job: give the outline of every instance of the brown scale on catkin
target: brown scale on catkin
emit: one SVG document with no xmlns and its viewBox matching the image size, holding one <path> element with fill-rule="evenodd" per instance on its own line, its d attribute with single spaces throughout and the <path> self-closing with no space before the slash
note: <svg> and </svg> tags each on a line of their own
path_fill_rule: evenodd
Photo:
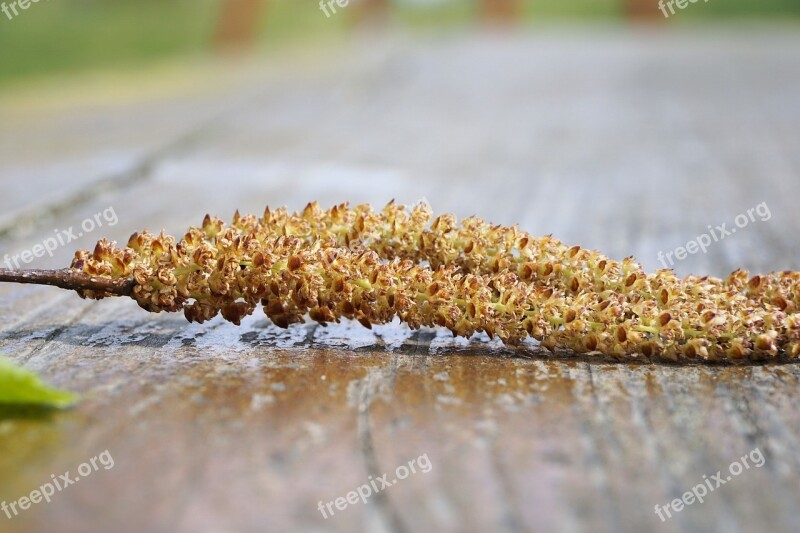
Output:
<svg viewBox="0 0 800 533">
<path fill-rule="evenodd" d="M 390 322 L 396 316 L 411 327 L 440 326 L 467 337 L 480 330 L 514 345 L 530 335 L 548 348 L 601 353 L 616 357 L 642 355 L 677 360 L 734 360 L 752 358 L 797 357 L 800 353 L 800 317 L 797 313 L 796 272 L 750 278 L 738 271 L 726 281 L 694 277 L 679 280 L 669 270 L 647 275 L 631 258 L 617 263 L 595 252 L 564 245 L 551 237 L 534 238 L 514 227 L 491 226 L 473 217 L 458 224 L 450 214 L 431 220 L 430 208 L 420 203 L 411 210 L 391 203 L 380 214 L 363 205 L 350 210 L 345 204 L 324 212 L 314 203 L 298 214 L 267 210 L 262 218 L 235 215 L 233 225 L 226 227 L 221 220 L 207 216 L 201 228 L 191 228 L 179 242 L 166 235 L 134 234 L 122 251 L 106 241 L 99 242 L 93 253 L 78 251 L 72 266 L 88 274 L 113 279 L 134 279 L 133 297 L 148 311 L 184 311 L 188 320 L 202 322 L 219 314 L 236 325 L 259 304 L 279 327 L 302 321 L 306 314 L 322 324 L 352 317 L 366 326 Z M 81 290 L 84 297 L 99 298 L 107 294 Z"/>
</svg>

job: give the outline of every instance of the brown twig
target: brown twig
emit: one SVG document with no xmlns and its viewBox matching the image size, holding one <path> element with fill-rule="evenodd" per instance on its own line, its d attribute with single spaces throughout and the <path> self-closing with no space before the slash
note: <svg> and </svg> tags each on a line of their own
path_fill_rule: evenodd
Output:
<svg viewBox="0 0 800 533">
<path fill-rule="evenodd" d="M 7 282 L 29 284 L 49 285 L 71 290 L 89 290 L 107 293 L 111 295 L 130 296 L 135 283 L 132 279 L 110 279 L 92 276 L 77 270 L 70 269 L 48 270 L 20 270 L 0 269 L 0 282 Z"/>
</svg>

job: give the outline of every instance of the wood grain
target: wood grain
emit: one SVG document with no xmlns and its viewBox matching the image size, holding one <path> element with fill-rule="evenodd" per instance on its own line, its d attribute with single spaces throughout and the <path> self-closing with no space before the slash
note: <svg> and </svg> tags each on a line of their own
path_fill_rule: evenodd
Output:
<svg viewBox="0 0 800 533">
<path fill-rule="evenodd" d="M 480 336 L 466 341 L 435 330 L 410 331 L 396 324 L 367 330 L 350 323 L 323 328 L 308 324 L 281 331 L 258 314 L 238 328 L 221 321 L 189 326 L 179 316 L 147 315 L 129 300 L 88 302 L 54 288 L 1 285 L 0 290 L 0 350 L 57 385 L 83 393 L 83 401 L 69 412 L 0 413 L 0 500 L 10 502 L 107 449 L 116 462 L 10 520 L 0 515 L 2 531 L 487 531 L 711 531 L 796 531 L 800 480 L 800 365 L 684 366 L 614 363 L 536 349 L 513 350 Z M 738 31 L 703 28 L 642 33 L 572 32 L 360 42 L 325 56 L 325 64 L 252 78 L 251 86 L 214 97 L 214 115 L 208 97 L 117 104 L 103 113 L 62 111 L 43 120 L 0 122 L 0 213 L 0 255 L 18 252 L 111 206 L 119 218 L 30 266 L 44 268 L 68 265 L 73 250 L 106 236 L 122 241 L 141 228 L 178 233 L 209 211 L 229 218 L 236 208 L 260 214 L 266 204 L 301 208 L 307 201 L 412 202 L 425 196 L 438 211 L 473 214 L 607 252 L 617 259 L 634 254 L 650 269 L 659 268 L 657 256 L 765 201 L 772 215 L 674 266 L 679 273 L 726 274 L 738 266 L 759 270 L 797 268 L 800 117 L 800 40 L 795 32 L 755 27 Z M 748 470 L 663 524 L 653 512 L 758 447 L 765 465 Z M 370 499 L 324 519 L 316 506 L 340 496 L 423 455 L 430 459 L 431 472 L 413 474 Z M 62 138 L 73 147 L 75 166 L 53 145 Z M 109 178 L 109 168 L 124 179 L 94 189 Z"/>
</svg>

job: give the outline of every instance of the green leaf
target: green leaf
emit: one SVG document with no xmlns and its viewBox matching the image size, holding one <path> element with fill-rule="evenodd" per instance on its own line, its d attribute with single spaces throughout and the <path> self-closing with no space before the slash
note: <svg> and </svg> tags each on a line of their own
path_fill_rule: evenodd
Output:
<svg viewBox="0 0 800 533">
<path fill-rule="evenodd" d="M 71 405 L 77 400 L 77 396 L 69 392 L 51 388 L 44 384 L 37 375 L 17 366 L 8 359 L 0 355 L 0 404 L 34 405 L 61 408 Z"/>
</svg>

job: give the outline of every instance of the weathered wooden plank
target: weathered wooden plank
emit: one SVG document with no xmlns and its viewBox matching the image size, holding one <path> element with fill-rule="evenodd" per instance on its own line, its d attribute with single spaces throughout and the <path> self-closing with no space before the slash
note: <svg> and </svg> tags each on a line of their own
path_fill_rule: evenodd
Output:
<svg viewBox="0 0 800 533">
<path fill-rule="evenodd" d="M 796 529 L 792 512 L 798 503 L 798 366 L 696 367 L 611 363 L 567 356 L 556 359 L 530 346 L 520 352 L 480 337 L 467 342 L 437 331 L 411 332 L 395 324 L 368 331 L 352 324 L 279 330 L 259 315 L 237 328 L 217 320 L 205 325 L 186 325 L 180 316 L 148 315 L 129 301 L 88 302 L 44 288 L 2 286 L 0 290 L 0 349 L 51 381 L 85 394 L 77 409 L 41 418 L 16 418 L 0 420 L 0 499 L 11 501 L 108 448 L 116 463 L 8 522 L 10 530 L 207 530 L 561 530 L 703 530 Z M 723 275 L 740 264 L 760 269 L 797 267 L 792 248 L 799 221 L 791 200 L 797 196 L 798 74 L 797 37 L 759 34 L 760 43 L 688 33 L 645 40 L 634 35 L 579 37 L 532 36 L 505 40 L 430 42 L 360 56 L 339 74 L 326 71 L 286 89 L 268 80 L 242 110 L 235 107 L 196 143 L 152 165 L 147 177 L 59 212 L 30 231 L 1 237 L 2 249 L 21 250 L 112 205 L 120 221 L 73 243 L 85 247 L 102 234 L 121 240 L 142 227 L 178 232 L 210 210 L 228 218 L 236 207 L 258 214 L 266 203 L 301 208 L 309 199 L 382 203 L 392 197 L 407 203 L 426 196 L 437 210 L 478 215 L 603 250 L 619 258 L 634 252 L 649 268 L 658 268 L 657 251 L 667 251 L 765 200 L 774 214 L 675 266 L 682 273 L 705 271 Z M 750 469 L 662 525 L 654 511 L 757 447 L 765 455 L 764 467 Z M 325 520 L 317 508 L 425 453 L 433 467 Z M 64 265 L 72 252 L 65 246 L 35 266 Z M 16 174 L 1 170 L 4 185 Z"/>
</svg>

